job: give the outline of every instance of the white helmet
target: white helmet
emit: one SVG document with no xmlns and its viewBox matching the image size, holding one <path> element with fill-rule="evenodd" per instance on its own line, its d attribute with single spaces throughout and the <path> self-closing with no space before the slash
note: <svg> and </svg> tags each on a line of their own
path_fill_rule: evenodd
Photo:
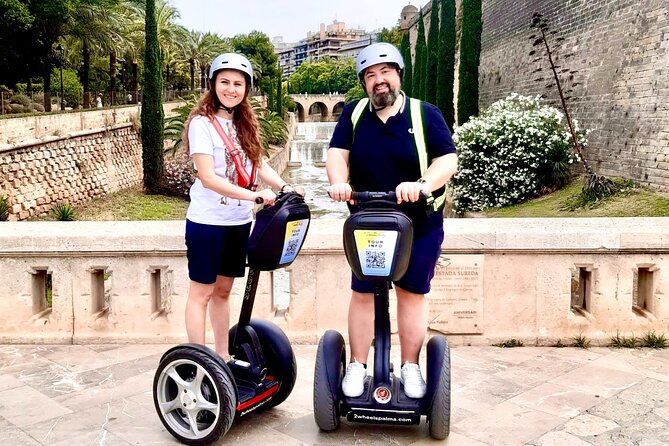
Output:
<svg viewBox="0 0 669 446">
<path fill-rule="evenodd" d="M 241 54 L 233 53 L 223 53 L 216 57 L 210 65 L 209 74 L 209 81 L 213 80 L 217 71 L 224 69 L 231 69 L 240 71 L 246 75 L 249 84 L 252 89 L 253 85 L 253 70 L 252 65 L 248 59 Z"/>
<path fill-rule="evenodd" d="M 400 78 L 404 68 L 404 61 L 398 49 L 393 44 L 382 42 L 380 43 L 375 43 L 364 48 L 358 55 L 356 61 L 356 68 L 358 77 L 362 80 L 362 74 L 367 67 L 382 63 L 388 63 L 397 65 L 400 71 Z"/>
</svg>

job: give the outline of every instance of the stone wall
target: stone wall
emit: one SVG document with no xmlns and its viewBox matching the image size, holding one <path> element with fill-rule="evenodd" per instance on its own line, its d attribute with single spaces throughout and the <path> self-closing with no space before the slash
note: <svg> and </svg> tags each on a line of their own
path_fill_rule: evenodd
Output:
<svg viewBox="0 0 669 446">
<path fill-rule="evenodd" d="M 669 218 L 622 218 L 600 219 L 575 218 L 571 219 L 451 219 L 445 223 L 445 238 L 429 296 L 429 329 L 448 334 L 451 344 L 486 345 L 516 339 L 528 345 L 572 344 L 578 335 L 598 344 L 607 344 L 612 336 L 643 336 L 654 331 L 658 336 L 669 333 Z M 26 343 L 185 342 L 184 315 L 189 286 L 184 241 L 184 221 L 98 222 L 0 222 L 0 343 Z M 261 273 L 252 317 L 275 321 L 294 342 L 314 343 L 327 329 L 336 329 L 346 336 L 348 302 L 350 298 L 350 271 L 342 248 L 342 219 L 313 219 L 303 249 L 294 263 L 284 271 Z M 231 319 L 237 320 L 246 281 L 239 279 L 232 288 Z M 391 319 L 394 334 L 396 330 L 395 295 L 391 292 Z M 287 305 L 276 296 L 287 294 Z"/>
<path fill-rule="evenodd" d="M 143 176 L 141 138 L 134 128 L 138 110 L 136 106 L 113 110 L 90 111 L 57 115 L 46 115 L 0 120 L 1 137 L 22 141 L 9 144 L 0 144 L 0 195 L 6 198 L 10 207 L 10 220 L 22 220 L 50 213 L 57 203 L 78 205 L 103 195 L 141 184 Z M 289 138 L 284 147 L 271 146 L 270 163 L 279 173 L 286 169 L 290 153 L 289 149 L 296 124 L 295 116 L 291 112 L 288 124 Z M 165 104 L 165 111 L 168 115 L 176 104 Z M 54 132 L 55 125 L 61 125 L 61 131 Z M 21 125 L 29 127 L 21 133 Z"/>
<path fill-rule="evenodd" d="M 479 104 L 482 109 L 514 92 L 533 96 L 545 94 L 552 105 L 561 108 L 556 88 L 545 89 L 546 85 L 553 82 L 546 57 L 535 61 L 542 52 L 531 56 L 532 47 L 530 23 L 533 12 L 541 12 L 563 41 L 554 47 L 560 69 L 575 71 L 572 78 L 565 72 L 565 89 L 574 90 L 568 103 L 570 113 L 584 129 L 591 131 L 586 155 L 600 174 L 629 178 L 661 190 L 669 190 L 669 7 L 663 0 L 604 0 L 592 1 L 572 0 L 566 1 L 534 0 L 520 2 L 512 0 L 482 0 L 483 19 L 482 42 L 479 76 Z M 410 37 L 414 51 L 417 31 L 417 18 L 410 22 Z M 429 15 L 433 1 L 424 5 L 426 33 L 429 28 Z M 457 28 L 460 29 L 461 3 L 457 0 Z M 458 88 L 456 75 L 455 96 Z M 456 52 L 456 73 L 458 61 Z"/>
<path fill-rule="evenodd" d="M 6 198 L 10 207 L 10 220 L 23 220 L 49 213 L 57 203 L 77 205 L 98 197 L 141 183 L 143 176 L 141 150 L 141 142 L 137 133 L 130 124 L 121 124 L 108 130 L 88 131 L 80 132 L 78 136 L 71 135 L 67 138 L 55 137 L 45 139 L 37 144 L 18 144 L 10 150 L 0 150 L 0 194 Z"/>
<path fill-rule="evenodd" d="M 625 177 L 664 190 L 669 190 L 669 7 L 663 0 L 628 0 L 570 1 L 533 0 L 521 2 L 510 0 L 483 0 L 483 32 L 479 79 L 481 108 L 513 92 L 529 95 L 546 94 L 553 105 L 559 108 L 559 99 L 546 56 L 534 62 L 544 51 L 530 57 L 532 46 L 530 23 L 534 11 L 542 13 L 556 34 L 548 39 L 551 43 L 558 37 L 566 39 L 553 47 L 560 70 L 574 70 L 573 77 L 565 73 L 565 88 L 574 90 L 568 103 L 570 113 L 583 128 L 591 130 L 586 155 L 600 174 Z M 549 90 L 544 87 L 548 84 L 554 84 Z"/>
</svg>

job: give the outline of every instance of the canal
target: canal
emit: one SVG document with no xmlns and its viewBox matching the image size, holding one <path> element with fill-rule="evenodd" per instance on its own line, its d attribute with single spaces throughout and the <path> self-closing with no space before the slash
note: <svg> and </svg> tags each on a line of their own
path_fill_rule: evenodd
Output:
<svg viewBox="0 0 669 446">
<path fill-rule="evenodd" d="M 301 122 L 297 125 L 291 149 L 289 166 L 286 171 L 284 176 L 290 183 L 303 186 L 306 192 L 305 200 L 311 210 L 312 218 L 341 218 L 349 215 L 345 203 L 335 202 L 329 198 L 327 194 L 328 180 L 324 162 L 331 137 L 336 125 L 334 122 Z"/>
</svg>

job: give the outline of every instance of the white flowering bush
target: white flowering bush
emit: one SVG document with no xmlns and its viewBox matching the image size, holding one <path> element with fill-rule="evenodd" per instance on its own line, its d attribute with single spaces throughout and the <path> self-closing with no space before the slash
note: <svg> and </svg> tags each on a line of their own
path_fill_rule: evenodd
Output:
<svg viewBox="0 0 669 446">
<path fill-rule="evenodd" d="M 500 207 L 513 204 L 562 187 L 569 180 L 571 167 L 577 159 L 571 150 L 571 136 L 562 112 L 555 108 L 542 104 L 540 97 L 528 97 L 513 93 L 508 97 L 493 104 L 478 117 L 474 117 L 454 131 L 454 138 L 458 151 L 459 169 L 452 181 L 454 200 L 454 208 L 457 212 L 477 211 L 490 207 Z M 585 145 L 585 134 L 577 130 L 580 144 Z"/>
<path fill-rule="evenodd" d="M 160 190 L 163 195 L 176 196 L 188 199 L 190 188 L 195 179 L 195 170 L 191 159 L 187 154 L 182 153 L 171 157 L 165 157 L 164 166 L 164 171 Z"/>
</svg>

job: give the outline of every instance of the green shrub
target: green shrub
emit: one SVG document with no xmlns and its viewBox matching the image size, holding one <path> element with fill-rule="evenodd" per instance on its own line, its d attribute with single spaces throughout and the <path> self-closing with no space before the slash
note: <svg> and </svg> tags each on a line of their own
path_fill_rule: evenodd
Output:
<svg viewBox="0 0 669 446">
<path fill-rule="evenodd" d="M 9 216 L 9 206 L 4 196 L 0 195 L 0 221 L 7 221 Z"/>
<path fill-rule="evenodd" d="M 539 97 L 526 97 L 513 93 L 505 99 L 494 103 L 478 117 L 474 117 L 454 131 L 454 139 L 458 148 L 459 170 L 453 179 L 454 207 L 457 212 L 478 211 L 485 208 L 507 206 L 561 188 L 569 181 L 571 167 L 576 160 L 571 148 L 571 137 L 561 113 L 558 109 L 542 104 Z M 581 143 L 585 145 L 584 133 L 579 132 Z"/>
<path fill-rule="evenodd" d="M 79 107 L 83 101 L 83 87 L 75 71 L 71 69 L 63 69 L 63 94 L 65 106 L 73 108 Z M 51 93 L 52 97 L 56 97 L 60 95 L 60 69 L 56 68 L 52 71 L 51 78 Z"/>
<path fill-rule="evenodd" d="M 19 104 L 25 108 L 23 109 L 29 109 L 29 108 L 31 104 L 31 98 L 24 94 L 16 94 L 11 97 L 10 102 L 14 104 Z"/>
<path fill-rule="evenodd" d="M 500 343 L 492 344 L 492 346 L 503 348 L 511 348 L 522 347 L 524 346 L 523 342 L 514 338 Z"/>
<path fill-rule="evenodd" d="M 590 348 L 591 344 L 591 343 L 586 337 L 581 334 L 579 334 L 573 338 L 574 342 L 574 347 L 576 347 L 586 349 Z"/>
<path fill-rule="evenodd" d="M 55 218 L 59 221 L 75 221 L 75 215 L 73 207 L 71 205 L 64 203 L 58 203 L 54 208 L 54 214 Z"/>
<path fill-rule="evenodd" d="M 191 111 L 197 103 L 199 98 L 198 94 L 191 94 L 187 97 L 183 99 L 187 102 L 174 110 L 178 113 L 170 118 L 165 119 L 164 126 L 164 136 L 166 140 L 173 141 L 173 144 L 169 147 L 165 149 L 165 154 L 173 156 L 180 152 L 183 147 L 182 135 L 183 133 L 185 123 Z"/>
<path fill-rule="evenodd" d="M 642 347 L 657 349 L 664 349 L 669 346 L 668 342 L 664 334 L 658 335 L 653 331 L 651 331 L 644 336 L 640 341 Z"/>
<path fill-rule="evenodd" d="M 641 343 L 639 338 L 634 336 L 630 337 L 620 336 L 618 331 L 615 336 L 611 337 L 610 340 L 609 346 L 615 348 L 635 348 L 639 347 Z"/>
<path fill-rule="evenodd" d="M 16 114 L 25 113 L 29 112 L 29 108 L 27 108 L 20 104 L 13 103 L 9 105 L 11 112 L 11 113 Z"/>
<path fill-rule="evenodd" d="M 165 158 L 163 175 L 161 181 L 160 194 L 168 196 L 174 196 L 184 198 L 188 198 L 190 189 L 195 179 L 195 170 L 191 159 L 187 154 L 183 153 L 174 156 Z"/>
</svg>

